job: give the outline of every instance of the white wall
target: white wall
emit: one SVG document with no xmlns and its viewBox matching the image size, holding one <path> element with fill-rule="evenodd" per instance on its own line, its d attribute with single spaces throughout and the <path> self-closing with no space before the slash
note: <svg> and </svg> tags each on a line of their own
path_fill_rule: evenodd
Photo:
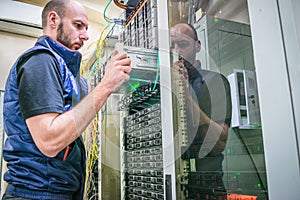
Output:
<svg viewBox="0 0 300 200">
<path fill-rule="evenodd" d="M 4 90 L 5 86 L 5 83 L 10 69 L 12 65 L 18 56 L 34 44 L 36 40 L 36 38 L 13 34 L 0 31 L 0 59 L 1 63 L 0 70 L 0 90 Z"/>
</svg>

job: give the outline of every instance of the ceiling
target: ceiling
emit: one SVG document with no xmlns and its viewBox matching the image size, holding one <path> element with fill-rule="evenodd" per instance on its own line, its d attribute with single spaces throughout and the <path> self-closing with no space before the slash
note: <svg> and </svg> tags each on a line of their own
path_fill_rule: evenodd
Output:
<svg viewBox="0 0 300 200">
<path fill-rule="evenodd" d="M 105 8 L 109 1 L 110 0 L 77 0 L 84 5 L 88 13 L 88 16 L 90 21 L 98 23 L 105 22 L 104 18 L 103 17 L 103 12 Z M 119 16 L 122 11 L 121 9 L 114 5 L 114 3 L 112 2 L 107 9 L 107 14 L 110 18 L 111 17 Z M 43 7 L 49 0 L 16 0 L 18 1 L 31 4 L 34 5 Z"/>
</svg>

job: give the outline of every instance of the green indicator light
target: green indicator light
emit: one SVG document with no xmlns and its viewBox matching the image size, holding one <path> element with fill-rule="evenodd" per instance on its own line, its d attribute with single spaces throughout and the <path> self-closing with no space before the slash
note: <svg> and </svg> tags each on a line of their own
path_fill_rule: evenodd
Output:
<svg viewBox="0 0 300 200">
<path fill-rule="evenodd" d="M 258 124 L 258 127 L 262 127 L 262 124 Z"/>
<path fill-rule="evenodd" d="M 258 188 L 262 187 L 261 186 L 261 184 L 257 184 Z"/>
<path fill-rule="evenodd" d="M 140 85 L 140 83 L 137 83 L 133 85 L 134 88 L 138 88 Z"/>
<path fill-rule="evenodd" d="M 136 90 L 136 87 L 137 89 L 140 85 L 140 83 L 138 82 L 134 84 L 133 85 L 129 84 L 131 87 L 131 92 Z M 139 94 L 135 94 L 135 96 L 139 96 Z M 129 82 L 128 81 L 128 83 L 129 83 Z"/>
<path fill-rule="evenodd" d="M 218 22 L 219 20 L 217 15 L 215 15 L 214 18 L 214 22 Z"/>
<path fill-rule="evenodd" d="M 235 179 L 236 179 L 236 176 L 232 177 Z"/>
</svg>

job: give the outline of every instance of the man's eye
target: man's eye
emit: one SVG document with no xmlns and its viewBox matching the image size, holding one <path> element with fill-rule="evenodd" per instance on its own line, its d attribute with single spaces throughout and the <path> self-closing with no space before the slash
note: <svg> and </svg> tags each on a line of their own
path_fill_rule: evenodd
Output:
<svg viewBox="0 0 300 200">
<path fill-rule="evenodd" d="M 76 28 L 81 29 L 83 25 L 80 23 L 76 23 L 75 26 Z"/>
<path fill-rule="evenodd" d="M 188 46 L 189 44 L 189 43 L 185 41 L 181 41 L 176 44 L 180 47 L 178 48 L 184 48 Z"/>
<path fill-rule="evenodd" d="M 189 46 L 189 42 L 185 41 L 179 41 L 177 42 L 171 42 L 171 48 L 175 48 L 176 44 L 178 48 L 185 48 Z"/>
</svg>

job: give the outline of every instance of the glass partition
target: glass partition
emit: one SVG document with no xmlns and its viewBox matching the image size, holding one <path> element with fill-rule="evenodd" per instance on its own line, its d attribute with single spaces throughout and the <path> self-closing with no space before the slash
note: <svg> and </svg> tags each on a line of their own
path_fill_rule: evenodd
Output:
<svg viewBox="0 0 300 200">
<path fill-rule="evenodd" d="M 170 54 L 172 77 L 172 88 L 174 95 L 173 102 L 175 135 L 178 135 L 179 140 L 174 147 L 176 154 L 177 195 L 178 199 L 268 199 L 266 173 L 258 94 L 252 44 L 247 4 L 247 0 L 237 1 L 233 0 L 223 1 L 175 1 L 170 0 L 168 5 L 170 37 Z M 184 109 L 184 114 L 180 111 Z"/>
</svg>

